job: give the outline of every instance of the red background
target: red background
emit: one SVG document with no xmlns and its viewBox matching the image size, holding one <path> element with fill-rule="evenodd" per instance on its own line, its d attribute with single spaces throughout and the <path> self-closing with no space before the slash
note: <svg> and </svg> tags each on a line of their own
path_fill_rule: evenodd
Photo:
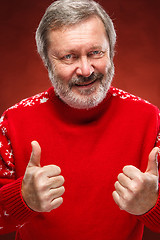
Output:
<svg viewBox="0 0 160 240">
<path fill-rule="evenodd" d="M 99 1 L 104 7 L 114 21 L 117 34 L 118 35 L 116 48 L 115 63 L 116 70 L 113 85 L 143 98 L 160 107 L 160 69 L 159 65 L 160 53 L 159 49 L 160 35 L 159 27 L 160 17 L 159 10 L 160 4 L 158 0 L 106 0 Z M 46 90 L 50 85 L 46 71 L 41 61 L 36 52 L 36 48 L 34 38 L 34 34 L 40 20 L 46 8 L 52 1 L 50 0 L 35 0 L 31 1 L 25 0 L 17 0 L 11 1 L 7 0 L 1 2 L 0 13 L 1 26 L 0 27 L 0 51 L 1 55 L 0 74 L 0 116 L 4 110 L 22 99 L 33 95 L 39 92 Z M 160 239 L 160 235 L 151 232 L 145 228 L 144 240 L 152 239 L 156 240 Z M 5 236 L 0 236 L 0 239 L 12 239 L 10 234 Z"/>
</svg>

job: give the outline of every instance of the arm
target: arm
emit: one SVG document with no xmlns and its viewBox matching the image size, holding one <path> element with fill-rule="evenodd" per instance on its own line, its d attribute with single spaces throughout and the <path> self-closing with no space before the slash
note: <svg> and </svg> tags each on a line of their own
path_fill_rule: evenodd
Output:
<svg viewBox="0 0 160 240">
<path fill-rule="evenodd" d="M 160 141 L 159 137 L 157 137 L 157 147 L 153 148 L 149 155 L 148 162 L 147 170 L 143 173 L 138 169 L 133 166 L 125 166 L 123 169 L 123 173 L 118 174 L 118 180 L 115 184 L 115 190 L 113 193 L 113 197 L 115 201 L 120 208 L 121 209 L 126 211 L 132 214 L 137 215 L 137 218 L 143 222 L 147 227 L 154 231 L 160 232 L 160 202 L 159 183 L 158 160 L 159 153 Z"/>
<path fill-rule="evenodd" d="M 19 228 L 27 222 L 39 212 L 45 212 L 50 211 L 59 206 L 62 202 L 62 198 L 59 196 L 62 195 L 64 191 L 64 187 L 60 186 L 63 184 L 64 180 L 62 176 L 59 176 L 60 172 L 59 167 L 55 166 L 46 166 L 42 168 L 40 166 L 40 159 L 41 151 L 40 147 L 36 141 L 31 144 L 33 149 L 29 163 L 26 169 L 25 176 L 20 178 L 16 179 L 16 171 L 15 167 L 14 154 L 11 143 L 9 139 L 7 120 L 2 116 L 0 124 L 0 188 L 0 234 L 3 234 L 17 230 Z M 50 204 L 50 199 L 43 197 L 48 195 L 47 194 L 51 196 L 53 201 L 51 208 Z M 49 191 L 48 186 L 49 181 L 51 189 L 53 190 Z M 55 193 L 54 188 L 56 188 Z"/>
<path fill-rule="evenodd" d="M 21 194 L 21 186 L 22 178 L 16 179 L 15 166 L 14 157 L 11 143 L 9 139 L 8 130 L 8 126 L 7 121 L 5 117 L 5 115 L 4 114 L 0 120 L 0 234 L 3 234 L 9 232 L 14 231 L 21 225 L 25 223 L 25 222 L 33 213 L 26 205 L 23 200 Z"/>
</svg>

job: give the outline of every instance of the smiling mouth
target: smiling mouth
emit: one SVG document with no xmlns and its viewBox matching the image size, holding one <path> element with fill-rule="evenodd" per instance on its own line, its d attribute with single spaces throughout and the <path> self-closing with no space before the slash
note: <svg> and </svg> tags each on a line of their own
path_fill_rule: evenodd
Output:
<svg viewBox="0 0 160 240">
<path fill-rule="evenodd" d="M 90 86 L 90 85 L 94 84 L 97 80 L 96 78 L 94 81 L 90 81 L 81 83 L 75 84 L 75 86 L 82 87 Z"/>
</svg>

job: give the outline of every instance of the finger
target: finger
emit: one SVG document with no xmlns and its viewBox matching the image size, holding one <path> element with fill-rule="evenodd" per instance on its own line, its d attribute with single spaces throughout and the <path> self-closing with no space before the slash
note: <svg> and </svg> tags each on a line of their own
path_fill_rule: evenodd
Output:
<svg viewBox="0 0 160 240">
<path fill-rule="evenodd" d="M 124 174 L 122 173 L 121 172 L 118 176 L 118 180 L 121 185 L 126 188 L 129 189 L 132 182 L 132 180 Z"/>
<path fill-rule="evenodd" d="M 54 189 L 60 187 L 64 184 L 64 177 L 60 175 L 58 176 L 49 178 L 49 185 L 50 189 Z"/>
<path fill-rule="evenodd" d="M 53 177 L 60 175 L 61 171 L 60 167 L 59 167 L 55 165 L 47 165 L 43 167 L 43 169 L 45 176 L 50 177 L 48 178 Z"/>
<path fill-rule="evenodd" d="M 127 189 L 125 188 L 117 181 L 115 184 L 115 188 L 116 192 L 120 195 L 119 196 L 123 197 L 124 196 Z"/>
<path fill-rule="evenodd" d="M 122 208 L 120 206 L 120 196 L 119 195 L 115 190 L 112 194 L 112 196 L 115 202 L 119 207 L 121 210 Z"/>
<path fill-rule="evenodd" d="M 126 176 L 132 180 L 137 177 L 141 175 L 142 173 L 139 169 L 133 166 L 129 165 L 127 167 L 126 165 L 123 169 L 123 172 Z"/>
<path fill-rule="evenodd" d="M 63 198 L 61 197 L 54 199 L 51 204 L 51 210 L 58 208 L 63 202 Z"/>
<path fill-rule="evenodd" d="M 60 187 L 55 189 L 51 189 L 50 192 L 50 196 L 52 197 L 52 201 L 55 199 L 60 197 L 64 194 L 65 190 L 64 186 L 62 186 Z"/>
<path fill-rule="evenodd" d="M 153 148 L 149 155 L 148 160 L 148 165 L 146 171 L 147 172 L 154 175 L 158 176 L 158 155 L 159 149 L 160 148 L 157 147 Z"/>
<path fill-rule="evenodd" d="M 29 167 L 35 166 L 40 167 L 41 152 L 41 148 L 38 142 L 36 141 L 32 141 L 32 143 L 31 141 L 32 151 L 29 163 L 28 164 Z"/>
</svg>

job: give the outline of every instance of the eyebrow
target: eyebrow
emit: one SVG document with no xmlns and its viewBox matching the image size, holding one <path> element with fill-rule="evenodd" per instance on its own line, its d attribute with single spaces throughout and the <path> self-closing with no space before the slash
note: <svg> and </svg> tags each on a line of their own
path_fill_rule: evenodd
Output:
<svg viewBox="0 0 160 240">
<path fill-rule="evenodd" d="M 51 54 L 56 56 L 58 57 L 72 53 L 76 53 L 78 52 L 77 48 L 73 48 L 69 49 L 65 49 L 60 52 L 61 51 L 53 49 L 52 53 Z M 100 49 L 104 51 L 106 51 L 110 48 L 109 47 L 105 48 L 103 46 L 99 45 L 95 45 L 91 46 L 89 49 L 88 47 L 88 52 L 98 49 Z"/>
</svg>

